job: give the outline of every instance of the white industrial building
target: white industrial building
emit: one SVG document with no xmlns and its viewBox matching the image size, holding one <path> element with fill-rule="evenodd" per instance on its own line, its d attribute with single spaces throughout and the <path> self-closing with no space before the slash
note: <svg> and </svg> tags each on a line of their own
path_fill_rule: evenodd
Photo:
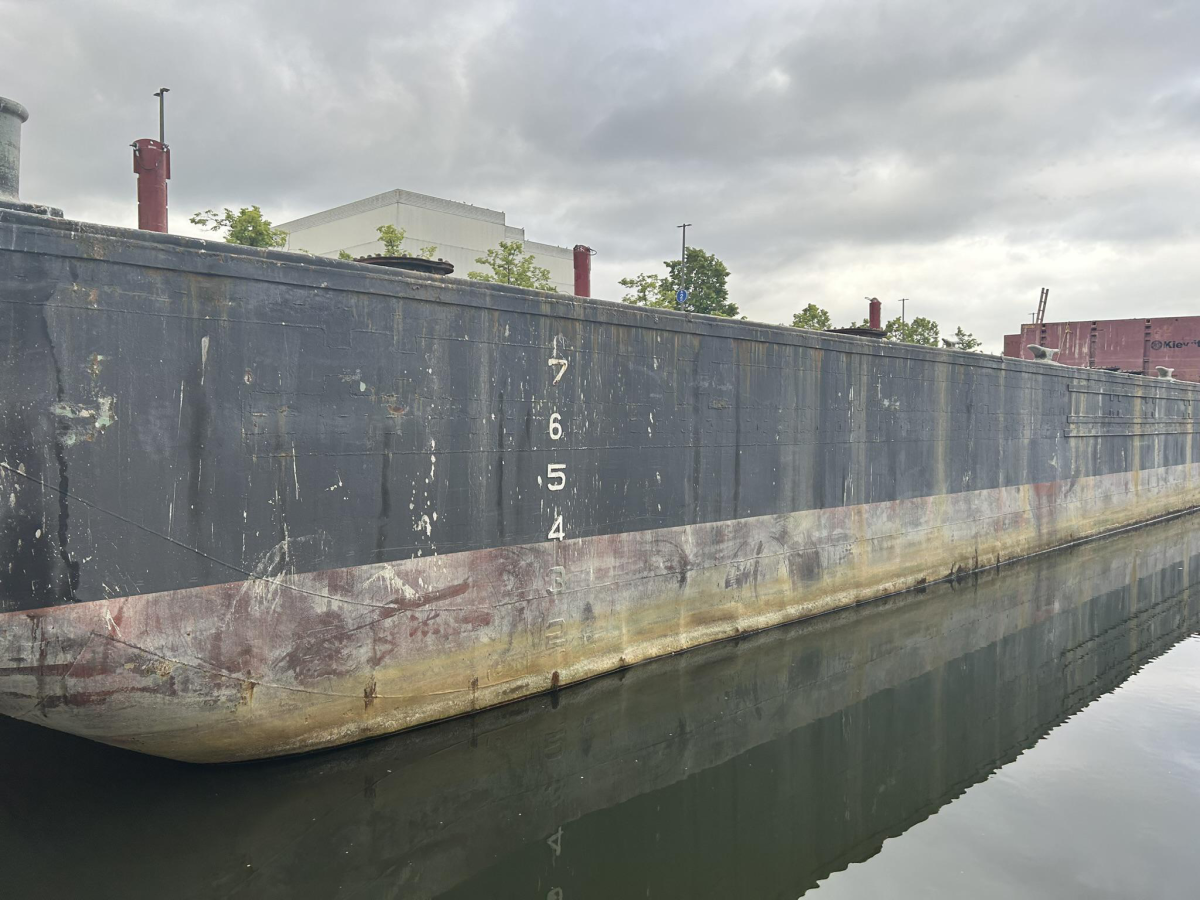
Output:
<svg viewBox="0 0 1200 900">
<path fill-rule="evenodd" d="M 491 271 L 475 261 L 490 249 L 497 249 L 501 240 L 522 242 L 526 253 L 533 255 L 537 264 L 549 270 L 551 281 L 560 292 L 572 293 L 574 286 L 572 249 L 526 240 L 524 229 L 507 225 L 504 212 L 397 189 L 277 225 L 288 234 L 287 249 L 307 251 L 316 255 L 334 257 L 343 250 L 357 257 L 383 252 L 377 229 L 387 223 L 406 232 L 404 251 L 414 254 L 426 246 L 436 246 L 434 256 L 454 264 L 456 277 L 465 277 L 472 270 Z"/>
</svg>

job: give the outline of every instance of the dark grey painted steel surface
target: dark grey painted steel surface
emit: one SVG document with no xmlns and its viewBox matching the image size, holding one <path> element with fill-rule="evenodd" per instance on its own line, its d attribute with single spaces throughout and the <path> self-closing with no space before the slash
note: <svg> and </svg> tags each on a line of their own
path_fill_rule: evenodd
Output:
<svg viewBox="0 0 1200 900">
<path fill-rule="evenodd" d="M 316 570 L 545 540 L 559 512 L 568 538 L 1051 481 L 1180 464 L 1200 458 L 1192 428 L 1198 389 L 1125 376 L 658 311 L 457 280 L 383 273 L 363 265 L 0 212 L 0 611 L 232 581 L 253 575 Z M 550 464 L 565 465 L 565 489 L 546 490 Z M 553 442 L 545 426 L 554 412 L 562 418 L 563 438 Z M 558 385 L 549 357 L 569 361 Z"/>
</svg>

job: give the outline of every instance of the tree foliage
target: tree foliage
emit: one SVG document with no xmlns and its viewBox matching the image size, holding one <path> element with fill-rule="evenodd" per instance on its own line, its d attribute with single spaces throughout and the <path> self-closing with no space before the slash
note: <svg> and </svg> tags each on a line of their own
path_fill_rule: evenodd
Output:
<svg viewBox="0 0 1200 900">
<path fill-rule="evenodd" d="M 909 322 L 902 321 L 901 317 L 896 317 L 885 325 L 886 338 L 894 341 L 929 346 L 939 346 L 940 327 L 938 323 L 925 317 L 916 317 Z M 831 319 L 828 311 L 810 302 L 802 311 L 793 315 L 792 326 L 822 330 L 830 328 Z M 940 343 L 946 347 L 962 350 L 974 350 L 981 346 L 981 342 L 960 326 L 956 329 L 954 340 L 942 339 Z M 869 328 L 869 320 L 865 318 L 858 322 L 851 322 L 847 327 Z"/>
<path fill-rule="evenodd" d="M 828 311 L 810 302 L 802 311 L 793 315 L 792 327 L 805 328 L 817 330 L 825 330 L 831 328 L 831 318 Z"/>
<path fill-rule="evenodd" d="M 955 349 L 964 350 L 973 350 L 979 347 L 981 343 L 972 333 L 966 332 L 960 325 L 956 330 L 954 342 Z"/>
<path fill-rule="evenodd" d="M 505 284 L 553 292 L 557 290 L 550 279 L 549 269 L 535 265 L 535 256 L 525 252 L 522 241 L 501 241 L 498 249 L 489 249 L 485 256 L 477 257 L 475 262 L 490 267 L 490 272 L 474 271 L 468 272 L 468 278 L 479 281 Z"/>
<path fill-rule="evenodd" d="M 383 252 L 385 256 L 397 256 L 402 255 L 401 247 L 406 237 L 406 230 L 397 228 L 390 223 L 376 228 L 380 242 L 383 246 Z"/>
<path fill-rule="evenodd" d="M 383 247 L 383 256 L 400 256 L 409 255 L 431 260 L 437 251 L 436 245 L 429 245 L 421 248 L 414 253 L 409 253 L 401 248 L 406 238 L 406 229 L 398 229 L 390 223 L 376 228 L 377 232 L 380 236 L 379 240 Z"/>
<path fill-rule="evenodd" d="M 219 214 L 211 209 L 199 212 L 190 217 L 189 222 L 214 232 L 223 232 L 225 242 L 247 246 L 271 248 L 284 246 L 287 241 L 287 232 L 274 227 L 270 221 L 264 217 L 259 207 L 255 205 L 250 207 L 243 207 L 236 213 L 227 207 Z"/>
<path fill-rule="evenodd" d="M 939 345 L 939 324 L 925 317 L 919 316 L 905 323 L 899 316 L 890 320 L 885 327 L 887 338 L 894 341 L 935 347 Z"/>
<path fill-rule="evenodd" d="M 618 282 L 629 290 L 622 299 L 628 304 L 664 308 L 675 308 L 675 288 L 659 275 L 643 273 L 631 278 L 623 278 Z"/>
<path fill-rule="evenodd" d="M 703 314 L 730 317 L 738 316 L 739 309 L 728 297 L 727 280 L 730 272 L 721 260 L 697 247 L 687 247 L 682 287 L 688 291 L 687 300 L 680 306 L 676 301 L 676 292 L 680 287 L 680 259 L 663 261 L 668 273 L 664 276 L 643 273 L 631 278 L 621 279 L 619 283 L 629 290 L 622 299 L 627 303 L 658 308 L 676 309 Z"/>
</svg>

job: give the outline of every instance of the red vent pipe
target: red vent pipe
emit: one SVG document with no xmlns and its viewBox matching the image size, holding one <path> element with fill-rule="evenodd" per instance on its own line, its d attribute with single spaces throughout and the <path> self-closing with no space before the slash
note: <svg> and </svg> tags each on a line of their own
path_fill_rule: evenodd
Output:
<svg viewBox="0 0 1200 900">
<path fill-rule="evenodd" d="M 585 245 L 579 244 L 574 247 L 574 295 L 581 297 L 590 297 L 591 256 L 596 252 Z"/>
<path fill-rule="evenodd" d="M 138 229 L 163 233 L 168 232 L 168 220 L 167 181 L 170 177 L 170 149 L 164 143 L 151 139 L 139 139 L 133 143 L 134 153 L 134 171 L 138 178 L 137 192 L 138 198 Z"/>
<path fill-rule="evenodd" d="M 878 330 L 882 328 L 881 323 L 881 301 L 872 297 L 869 301 L 869 327 Z"/>
</svg>

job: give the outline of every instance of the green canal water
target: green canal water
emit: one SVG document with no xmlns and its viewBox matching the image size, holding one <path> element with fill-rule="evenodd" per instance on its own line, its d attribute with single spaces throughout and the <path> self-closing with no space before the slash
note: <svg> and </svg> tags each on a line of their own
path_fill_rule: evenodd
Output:
<svg viewBox="0 0 1200 900">
<path fill-rule="evenodd" d="M 221 768 L 192 767 L 105 748 L 12 720 L 0 720 L 0 897 L 241 898 L 819 898 L 1197 897 L 1200 885 L 1200 518 L 1185 517 L 764 633 L 634 668 L 541 698 L 387 739 L 305 758 Z"/>
</svg>

